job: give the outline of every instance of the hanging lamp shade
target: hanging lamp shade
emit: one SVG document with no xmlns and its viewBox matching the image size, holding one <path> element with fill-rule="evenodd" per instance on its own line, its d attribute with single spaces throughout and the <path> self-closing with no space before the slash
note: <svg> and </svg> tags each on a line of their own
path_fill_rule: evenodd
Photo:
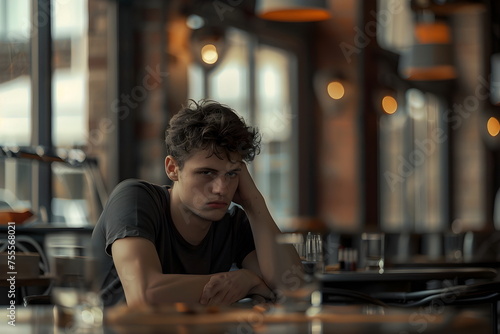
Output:
<svg viewBox="0 0 500 334">
<path fill-rule="evenodd" d="M 434 81 L 455 79 L 457 75 L 453 60 L 453 52 L 451 40 L 451 36 L 448 25 L 443 22 L 426 22 L 424 23 L 417 23 L 415 29 L 414 34 L 415 40 L 412 46 L 402 54 L 400 65 L 400 73 L 402 77 L 408 80 L 419 81 Z"/>
<path fill-rule="evenodd" d="M 500 106 L 500 53 L 496 53 L 491 55 L 491 65 L 490 88 L 490 97 L 492 105 Z"/>
<path fill-rule="evenodd" d="M 327 0 L 257 0 L 256 3 L 255 11 L 258 17 L 268 20 L 288 22 L 303 22 L 327 20 L 331 17 L 331 15 L 327 5 Z"/>
</svg>

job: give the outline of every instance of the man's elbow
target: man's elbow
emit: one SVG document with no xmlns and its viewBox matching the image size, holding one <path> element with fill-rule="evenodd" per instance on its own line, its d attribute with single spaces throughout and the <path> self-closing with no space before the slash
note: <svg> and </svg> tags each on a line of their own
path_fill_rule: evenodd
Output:
<svg viewBox="0 0 500 334">
<path fill-rule="evenodd" d="M 160 304 L 161 302 L 157 293 L 154 292 L 153 289 L 147 289 L 143 291 L 130 294 L 126 294 L 126 301 L 128 307 L 135 307 L 154 306 Z"/>
<path fill-rule="evenodd" d="M 123 284 L 126 300 L 128 306 L 151 306 L 159 304 L 158 297 L 159 297 L 154 284 L 139 284 L 136 282 L 129 282 L 129 284 Z"/>
<path fill-rule="evenodd" d="M 126 290 L 125 294 L 125 298 L 127 303 L 127 306 L 132 307 L 150 306 L 154 305 L 154 302 L 151 297 L 152 294 L 150 293 L 146 290 L 141 291 L 137 290 L 132 292 L 129 288 L 129 291 Z"/>
</svg>

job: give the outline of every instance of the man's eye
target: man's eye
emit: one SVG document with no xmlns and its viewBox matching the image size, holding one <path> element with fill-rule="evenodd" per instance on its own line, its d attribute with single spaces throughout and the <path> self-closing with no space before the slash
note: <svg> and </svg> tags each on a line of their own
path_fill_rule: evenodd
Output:
<svg viewBox="0 0 500 334">
<path fill-rule="evenodd" d="M 237 176 L 239 174 L 236 172 L 228 172 L 227 175 L 232 178 Z"/>
</svg>

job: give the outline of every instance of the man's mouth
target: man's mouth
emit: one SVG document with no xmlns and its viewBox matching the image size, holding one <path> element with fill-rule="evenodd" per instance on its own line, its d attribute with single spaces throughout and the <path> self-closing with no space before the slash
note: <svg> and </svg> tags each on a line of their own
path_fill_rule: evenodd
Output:
<svg viewBox="0 0 500 334">
<path fill-rule="evenodd" d="M 218 209 L 223 208 L 227 206 L 227 203 L 223 201 L 213 201 L 208 203 L 207 202 L 207 206 L 211 208 Z"/>
</svg>

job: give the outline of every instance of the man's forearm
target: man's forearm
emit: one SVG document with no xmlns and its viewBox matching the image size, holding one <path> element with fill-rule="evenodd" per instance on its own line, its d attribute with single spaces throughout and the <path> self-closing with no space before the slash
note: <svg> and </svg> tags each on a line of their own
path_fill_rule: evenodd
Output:
<svg viewBox="0 0 500 334">
<path fill-rule="evenodd" d="M 209 304 L 214 305 L 223 304 L 225 305 L 233 303 L 250 294 L 260 294 L 268 299 L 272 294 L 259 277 L 254 273 L 249 270 L 243 269 L 234 271 L 217 273 L 209 275 L 192 275 L 164 274 L 154 277 L 146 292 L 148 303 L 153 305 L 162 303 L 183 302 L 191 304 Z M 259 288 L 262 283 L 263 286 Z"/>
<path fill-rule="evenodd" d="M 157 274 L 150 278 L 150 282 L 145 288 L 145 295 L 146 303 L 150 305 L 156 305 L 168 303 L 181 302 L 192 304 L 198 304 L 204 287 L 210 279 L 211 275 L 189 275 L 167 274 Z M 129 301 L 128 303 L 129 307 L 131 304 Z"/>
<path fill-rule="evenodd" d="M 245 209 L 252 228 L 258 260 L 263 277 L 266 282 L 273 290 L 283 285 L 284 276 L 288 273 L 294 273 L 299 276 L 301 276 L 297 269 L 302 268 L 300 259 L 294 247 L 290 245 L 279 244 L 276 239 L 281 232 L 275 223 L 271 215 L 263 198 L 256 197 L 251 206 Z M 297 277 L 299 280 L 303 277 Z"/>
</svg>

